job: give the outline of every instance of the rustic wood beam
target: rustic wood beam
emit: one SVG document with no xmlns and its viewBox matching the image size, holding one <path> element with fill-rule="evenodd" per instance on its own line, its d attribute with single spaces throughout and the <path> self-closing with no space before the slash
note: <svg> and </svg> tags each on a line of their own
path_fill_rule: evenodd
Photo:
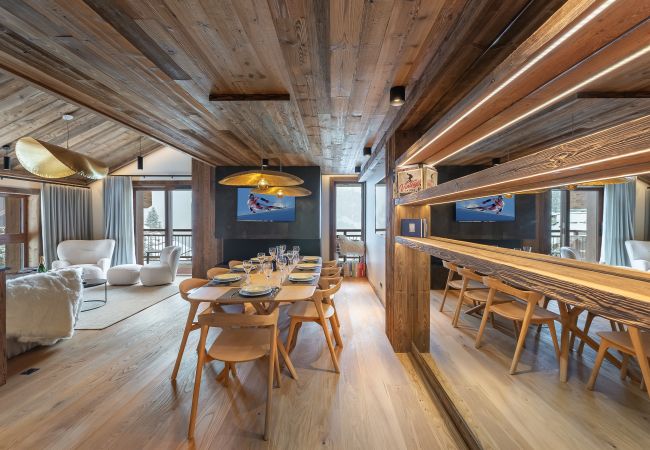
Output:
<svg viewBox="0 0 650 450">
<path fill-rule="evenodd" d="M 424 162 L 436 164 L 478 142 L 588 87 L 592 83 L 650 53 L 650 4 L 645 4 L 639 9 L 639 2 L 625 1 L 617 3 L 615 8 L 601 10 L 600 14 L 607 14 L 608 27 L 603 28 L 600 20 L 587 21 L 567 39 L 563 40 L 564 36 L 591 14 L 598 12 L 603 3 L 596 2 L 581 14 L 568 17 L 554 16 L 467 95 L 418 139 L 399 160 L 400 165 Z"/>
<path fill-rule="evenodd" d="M 206 271 L 222 261 L 223 250 L 223 240 L 215 238 L 215 199 L 217 182 L 215 167 L 203 163 L 197 160 L 192 160 L 192 250 L 193 254 L 192 269 L 192 276 L 196 278 L 206 278 Z"/>
<path fill-rule="evenodd" d="M 614 177 L 632 175 L 650 171 L 650 114 L 643 117 L 551 148 L 456 179 L 422 191 L 396 199 L 396 204 L 408 205 L 423 204 L 436 204 L 498 194 L 544 188 Z"/>
<path fill-rule="evenodd" d="M 64 178 L 60 179 L 52 179 L 42 178 L 25 172 L 21 172 L 14 170 L 8 170 L 0 169 L 0 180 L 4 178 L 34 182 L 50 184 L 87 188 L 92 181 L 79 180 L 75 179 L 68 179 Z"/>
<path fill-rule="evenodd" d="M 229 94 L 226 93 L 222 94 L 209 94 L 209 101 L 214 102 L 226 102 L 249 101 L 290 101 L 291 99 L 289 93 L 274 93 L 242 94 Z"/>
<path fill-rule="evenodd" d="M 436 237 L 426 238 L 411 238 L 398 236 L 395 242 L 411 249 L 449 261 L 462 266 L 470 267 L 482 274 L 495 277 L 513 285 L 539 292 L 553 299 L 586 309 L 602 317 L 650 330 L 650 274 L 634 270 L 578 261 L 567 262 L 562 259 L 549 256 Z"/>
</svg>

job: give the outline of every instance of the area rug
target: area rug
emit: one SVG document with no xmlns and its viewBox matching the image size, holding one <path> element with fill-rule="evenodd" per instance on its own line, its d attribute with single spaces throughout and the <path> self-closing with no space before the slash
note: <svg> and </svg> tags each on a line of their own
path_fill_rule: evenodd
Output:
<svg viewBox="0 0 650 450">
<path fill-rule="evenodd" d="M 178 293 L 178 285 L 174 284 L 150 287 L 146 287 L 139 284 L 131 286 L 107 286 L 108 294 L 108 301 L 106 305 L 96 309 L 80 313 L 74 329 L 78 330 L 99 330 L 104 329 L 162 301 Z M 104 286 L 98 286 L 84 289 L 84 299 L 104 299 Z M 88 304 L 84 306 L 92 306 L 97 304 Z"/>
</svg>

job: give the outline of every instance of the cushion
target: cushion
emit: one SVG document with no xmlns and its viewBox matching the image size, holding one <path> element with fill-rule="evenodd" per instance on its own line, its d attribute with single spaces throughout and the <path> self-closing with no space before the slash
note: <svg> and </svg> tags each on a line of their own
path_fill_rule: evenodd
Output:
<svg viewBox="0 0 650 450">
<path fill-rule="evenodd" d="M 107 271 L 107 280 L 110 285 L 132 285 L 137 284 L 140 280 L 140 271 L 142 266 L 137 264 L 125 264 L 112 267 Z"/>
</svg>

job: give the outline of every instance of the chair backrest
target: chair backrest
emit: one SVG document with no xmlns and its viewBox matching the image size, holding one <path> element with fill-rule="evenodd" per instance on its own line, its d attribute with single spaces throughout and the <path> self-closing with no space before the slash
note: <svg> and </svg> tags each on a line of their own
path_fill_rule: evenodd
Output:
<svg viewBox="0 0 650 450">
<path fill-rule="evenodd" d="M 475 272 L 474 269 L 457 267 L 457 270 L 460 275 L 464 278 L 480 282 L 483 282 L 483 277 Z"/>
<path fill-rule="evenodd" d="M 280 310 L 276 308 L 272 313 L 267 315 L 259 314 L 254 315 L 248 314 L 233 314 L 218 312 L 210 314 L 206 314 L 198 316 L 198 322 L 200 326 L 216 327 L 224 329 L 231 328 L 245 328 L 256 327 L 261 328 L 266 327 L 274 329 L 277 325 Z"/>
<path fill-rule="evenodd" d="M 229 268 L 231 269 L 236 266 L 239 265 L 240 265 L 244 262 L 237 260 L 230 260 L 228 264 Z"/>
<path fill-rule="evenodd" d="M 484 276 L 482 279 L 483 284 L 490 288 L 510 295 L 526 302 L 533 302 L 538 303 L 544 296 L 539 292 L 523 290 L 508 285 L 497 279 L 492 277 Z"/>
<path fill-rule="evenodd" d="M 561 247 L 560 250 L 560 255 L 562 258 L 571 259 L 577 260 L 578 258 L 576 253 L 572 248 L 568 247 Z"/>
<path fill-rule="evenodd" d="M 321 270 L 321 275 L 327 277 L 335 276 L 339 276 L 341 273 L 342 268 L 338 267 L 322 267 Z"/>
<path fill-rule="evenodd" d="M 169 265 L 173 276 L 175 276 L 179 265 L 181 248 L 177 246 L 169 246 L 162 249 L 160 256 L 160 263 Z"/>
<path fill-rule="evenodd" d="M 650 261 L 650 241 L 630 240 L 625 241 L 625 246 L 630 260 L 643 260 Z"/>
<path fill-rule="evenodd" d="M 179 284 L 179 292 L 181 296 L 184 300 L 189 301 L 188 296 L 189 291 L 203 286 L 209 282 L 207 279 L 195 278 L 191 278 L 183 280 Z"/>
<path fill-rule="evenodd" d="M 323 261 L 322 264 L 323 267 L 333 267 L 337 266 L 338 263 L 337 260 L 332 260 L 328 261 Z"/>
<path fill-rule="evenodd" d="M 231 272 L 230 271 L 229 269 L 225 268 L 217 267 L 213 267 L 215 268 L 212 268 L 207 271 L 207 275 L 208 279 L 211 279 L 218 275 L 219 275 Z"/>
<path fill-rule="evenodd" d="M 101 258 L 112 258 L 115 245 L 114 239 L 103 239 L 101 240 L 68 240 L 60 242 L 57 247 L 57 254 L 59 259 L 68 261 L 72 264 L 96 264 Z"/>
<path fill-rule="evenodd" d="M 319 279 L 318 284 L 320 289 L 323 290 L 328 289 L 333 286 L 339 284 L 343 279 L 342 277 L 338 276 L 329 277 L 321 276 Z"/>
<path fill-rule="evenodd" d="M 459 266 L 449 261 L 442 260 L 444 261 L 442 261 L 443 267 L 444 267 L 451 271 L 456 272 L 458 272 Z"/>
<path fill-rule="evenodd" d="M 328 299 L 340 290 L 342 284 L 343 278 L 341 277 L 337 277 L 335 278 L 324 278 L 319 281 L 319 285 L 320 289 L 318 289 L 314 292 L 320 294 L 320 300 L 324 299 Z"/>
</svg>

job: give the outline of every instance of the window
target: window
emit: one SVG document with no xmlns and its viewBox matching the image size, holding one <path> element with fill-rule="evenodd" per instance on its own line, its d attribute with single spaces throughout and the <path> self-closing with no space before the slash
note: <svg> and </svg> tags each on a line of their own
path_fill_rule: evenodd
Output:
<svg viewBox="0 0 650 450">
<path fill-rule="evenodd" d="M 28 244 L 27 221 L 27 196 L 0 194 L 0 266 L 7 266 L 11 272 L 19 271 L 27 265 L 26 258 L 26 251 Z"/>
<path fill-rule="evenodd" d="M 600 253 L 603 189 L 577 189 L 575 190 L 553 190 L 551 208 L 551 255 L 560 256 L 560 247 L 570 247 L 576 254 L 579 259 L 592 262 L 598 262 Z"/>
<path fill-rule="evenodd" d="M 339 180 L 333 180 L 330 189 L 331 200 L 330 219 L 330 253 L 333 258 L 336 250 L 337 237 L 344 236 L 351 240 L 358 241 L 362 241 L 365 234 L 365 192 L 363 183 Z"/>
</svg>

